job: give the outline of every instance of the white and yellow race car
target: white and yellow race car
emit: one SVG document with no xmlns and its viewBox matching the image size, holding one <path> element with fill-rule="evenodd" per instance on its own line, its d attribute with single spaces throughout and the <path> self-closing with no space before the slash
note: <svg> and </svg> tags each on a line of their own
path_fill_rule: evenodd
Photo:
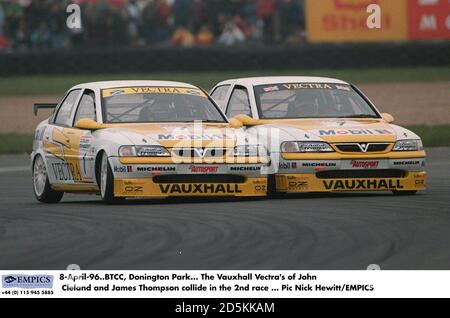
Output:
<svg viewBox="0 0 450 318">
<path fill-rule="evenodd" d="M 227 80 L 216 85 L 210 94 L 234 123 L 238 122 L 247 127 L 250 134 L 266 134 L 269 128 L 273 133 L 266 147 L 271 151 L 272 174 L 269 178 L 269 191 L 282 193 L 313 192 L 389 190 L 396 194 L 414 194 L 419 190 L 425 189 L 426 175 L 424 169 L 426 156 L 420 137 L 405 128 L 392 124 L 394 120 L 391 115 L 379 112 L 372 102 L 356 87 L 338 79 L 314 77 L 258 77 Z"/>
<path fill-rule="evenodd" d="M 53 116 L 37 125 L 31 157 L 34 194 L 38 201 L 50 203 L 60 201 L 65 192 L 90 193 L 99 193 L 105 202 L 113 203 L 129 197 L 212 196 L 266 196 L 267 176 L 262 172 L 268 161 L 267 149 L 261 144 L 252 144 L 252 140 L 243 129 L 233 129 L 226 117 L 207 94 L 199 88 L 185 83 L 158 81 L 119 81 L 81 84 L 70 89 L 59 104 L 34 104 L 35 113 L 41 108 L 54 108 Z"/>
</svg>

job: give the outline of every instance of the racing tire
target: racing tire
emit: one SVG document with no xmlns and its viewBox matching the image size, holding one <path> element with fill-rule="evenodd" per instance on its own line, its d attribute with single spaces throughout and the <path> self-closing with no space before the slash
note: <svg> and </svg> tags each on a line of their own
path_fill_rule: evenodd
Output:
<svg viewBox="0 0 450 318">
<path fill-rule="evenodd" d="M 126 198 L 116 197 L 114 195 L 114 178 L 111 167 L 108 161 L 108 157 L 106 153 L 107 152 L 103 152 L 100 160 L 101 160 L 99 167 L 98 176 L 100 191 L 102 200 L 107 204 L 117 204 L 123 202 Z"/>
<path fill-rule="evenodd" d="M 416 190 L 404 191 L 399 191 L 393 190 L 395 191 L 392 191 L 394 195 L 399 196 L 403 196 L 414 195 L 418 192 Z"/>
<path fill-rule="evenodd" d="M 56 203 L 60 202 L 65 192 L 60 191 L 56 191 L 51 188 L 47 172 L 46 166 L 44 160 L 41 155 L 37 155 L 33 161 L 32 170 L 33 191 L 37 200 L 43 203 Z"/>
</svg>

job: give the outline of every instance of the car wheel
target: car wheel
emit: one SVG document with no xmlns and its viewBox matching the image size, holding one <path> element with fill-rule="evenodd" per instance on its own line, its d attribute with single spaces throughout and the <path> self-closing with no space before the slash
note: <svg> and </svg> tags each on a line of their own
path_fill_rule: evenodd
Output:
<svg viewBox="0 0 450 318">
<path fill-rule="evenodd" d="M 60 202 L 65 192 L 57 191 L 53 190 L 50 185 L 47 172 L 46 167 L 44 160 L 41 155 L 37 155 L 33 163 L 32 170 L 33 189 L 36 198 L 39 202 L 48 203 L 55 203 Z"/>
<path fill-rule="evenodd" d="M 418 192 L 414 190 L 410 191 L 399 191 L 393 190 L 395 191 L 392 191 L 394 195 L 401 196 L 415 195 Z"/>
<path fill-rule="evenodd" d="M 99 183 L 101 195 L 103 201 L 108 204 L 114 204 L 122 202 L 125 198 L 118 198 L 114 196 L 114 178 L 110 164 L 109 164 L 107 155 L 104 151 L 101 158 L 99 177 Z"/>
</svg>

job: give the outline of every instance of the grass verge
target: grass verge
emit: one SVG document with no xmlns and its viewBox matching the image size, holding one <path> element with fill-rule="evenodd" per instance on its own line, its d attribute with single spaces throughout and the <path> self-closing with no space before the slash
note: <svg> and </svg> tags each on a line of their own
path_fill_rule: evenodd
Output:
<svg viewBox="0 0 450 318">
<path fill-rule="evenodd" d="M 366 83 L 409 82 L 419 82 L 450 81 L 450 67 L 419 67 L 417 68 L 402 68 L 358 69 L 340 69 L 301 70 L 279 71 L 275 70 L 253 71 L 217 72 L 173 73 L 129 74 L 107 74 L 85 75 L 59 75 L 45 76 L 41 75 L 4 77 L 0 78 L 0 96 L 48 95 L 53 94 L 61 95 L 71 87 L 77 84 L 87 82 L 107 80 L 128 80 L 132 79 L 141 80 L 171 80 L 191 83 L 202 87 L 209 90 L 217 83 L 225 79 L 254 76 L 277 75 L 275 76 L 290 75 L 322 76 L 339 78 L 355 84 Z"/>
<path fill-rule="evenodd" d="M 0 136 L 0 154 L 13 154 L 26 153 L 30 153 L 32 149 L 33 135 L 24 134 L 6 133 L 2 133 Z"/>
<path fill-rule="evenodd" d="M 425 147 L 450 147 L 450 125 L 438 125 L 434 126 L 422 125 L 416 125 L 406 127 L 419 135 L 422 139 Z M 25 134 L 0 134 L 0 154 L 7 154 L 30 153 L 32 149 L 33 136 Z"/>
</svg>

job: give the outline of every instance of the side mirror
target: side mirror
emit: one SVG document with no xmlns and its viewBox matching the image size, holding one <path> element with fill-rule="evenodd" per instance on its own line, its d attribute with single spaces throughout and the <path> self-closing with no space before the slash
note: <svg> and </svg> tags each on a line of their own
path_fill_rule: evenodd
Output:
<svg viewBox="0 0 450 318">
<path fill-rule="evenodd" d="M 89 119 L 79 119 L 75 124 L 75 128 L 86 130 L 95 130 L 102 129 L 103 127 L 103 125 L 93 120 Z"/>
<path fill-rule="evenodd" d="M 241 114 L 234 116 L 232 119 L 239 121 L 242 125 L 247 126 L 253 126 L 261 124 L 261 123 L 259 120 L 255 119 L 252 118 L 247 115 Z"/>
<path fill-rule="evenodd" d="M 383 119 L 388 123 L 390 123 L 394 122 L 394 118 L 391 114 L 387 113 L 383 113 L 381 114 Z"/>
<path fill-rule="evenodd" d="M 230 120 L 229 118 L 229 122 L 232 128 L 238 129 L 243 127 L 244 126 L 242 122 L 235 118 L 231 118 Z"/>
</svg>

